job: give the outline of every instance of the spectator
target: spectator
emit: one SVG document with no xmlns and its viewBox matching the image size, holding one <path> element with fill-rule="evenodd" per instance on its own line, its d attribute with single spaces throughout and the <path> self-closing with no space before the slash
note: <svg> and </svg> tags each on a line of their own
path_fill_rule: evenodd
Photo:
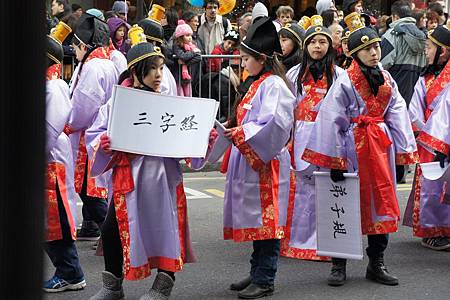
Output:
<svg viewBox="0 0 450 300">
<path fill-rule="evenodd" d="M 425 33 L 427 33 L 427 17 L 425 12 L 421 10 L 417 10 L 413 11 L 412 15 L 415 19 L 416 21 L 416 25 L 419 29 Z"/>
<path fill-rule="evenodd" d="M 323 26 L 328 28 L 329 27 L 333 24 L 336 23 L 337 25 L 340 21 L 338 14 L 336 10 L 328 9 L 330 10 L 327 10 L 323 11 L 321 15 L 323 20 Z"/>
<path fill-rule="evenodd" d="M 99 10 L 95 8 L 91 8 L 86 11 L 86 13 L 94 16 L 103 21 L 105 21 L 105 18 L 102 12 Z"/>
<path fill-rule="evenodd" d="M 257 2 L 254 7 L 252 13 L 252 23 L 255 23 L 259 18 L 264 17 L 268 17 L 268 11 L 266 5 L 265 5 L 261 2 Z"/>
<path fill-rule="evenodd" d="M 340 22 L 344 20 L 344 12 L 341 10 L 337 10 L 339 21 Z"/>
<path fill-rule="evenodd" d="M 395 1 L 391 7 L 392 17 L 392 21 L 390 27 L 384 35 L 381 42 L 382 56 L 381 63 L 385 69 L 389 71 L 399 87 L 399 91 L 408 105 L 411 99 L 414 90 L 414 86 L 419 76 L 421 70 L 426 64 L 425 47 L 426 39 L 426 35 L 415 26 L 416 21 L 413 17 L 409 3 L 405 1 Z"/>
<path fill-rule="evenodd" d="M 444 13 L 444 8 L 442 4 L 437 1 L 429 4 L 428 9 L 431 12 L 435 12 L 438 14 L 439 18 L 438 26 L 439 25 L 443 25 L 446 21 L 447 18 Z"/>
<path fill-rule="evenodd" d="M 243 40 L 247 33 L 248 28 L 249 28 L 252 23 L 252 13 L 250 12 L 245 12 L 239 19 L 239 33 L 241 41 Z"/>
<path fill-rule="evenodd" d="M 292 21 L 294 17 L 294 10 L 289 6 L 280 6 L 277 10 L 276 12 L 277 18 L 274 22 L 277 32 L 283 27 Z"/>
<path fill-rule="evenodd" d="M 328 10 L 336 10 L 336 8 L 334 2 L 331 0 L 318 0 L 316 4 L 317 14 L 322 15 L 322 13 Z"/>
<path fill-rule="evenodd" d="M 175 78 L 177 82 L 178 94 L 180 96 L 191 97 L 192 95 L 191 76 L 189 72 L 188 66 L 198 62 L 201 60 L 201 52 L 197 47 L 192 41 L 192 35 L 193 33 L 191 27 L 182 20 L 179 20 L 175 32 L 175 40 L 173 44 L 173 54 L 176 56 L 179 67 L 177 68 L 179 73 L 181 68 L 181 74 L 176 74 Z"/>
<path fill-rule="evenodd" d="M 109 18 L 115 17 L 119 17 L 118 16 L 115 12 L 111 11 L 106 11 L 104 14 L 104 18 L 106 22 Z"/>
<path fill-rule="evenodd" d="M 389 26 L 388 21 L 389 18 L 390 20 L 390 16 L 384 15 L 380 17 L 378 21 L 378 25 L 377 28 L 380 36 L 384 35 L 384 34 L 387 30 Z"/>
<path fill-rule="evenodd" d="M 170 8 L 165 11 L 165 14 L 161 21 L 161 24 L 164 30 L 164 38 L 168 43 L 171 38 L 172 38 L 178 23 L 178 16 L 177 12 L 174 8 Z"/>
<path fill-rule="evenodd" d="M 71 8 L 67 0 L 53 0 L 51 4 L 51 7 L 52 17 L 56 18 L 55 25 L 60 21 L 62 20 L 62 18 L 70 14 L 71 12 Z"/>
<path fill-rule="evenodd" d="M 341 44 L 341 40 L 343 32 L 343 29 L 341 25 L 337 23 L 333 23 L 332 25 L 328 27 L 332 34 L 332 46 L 335 51 L 337 55 L 337 57 L 341 55 L 342 51 Z"/>
<path fill-rule="evenodd" d="M 439 22 L 439 14 L 434 11 L 429 11 L 426 15 L 426 20 L 427 20 L 426 24 L 426 28 L 428 31 L 434 29 L 438 26 Z"/>
<path fill-rule="evenodd" d="M 78 16 L 78 18 L 82 16 L 83 11 L 82 7 L 78 4 L 75 3 L 71 5 L 72 11 L 72 13 Z"/>
<path fill-rule="evenodd" d="M 308 6 L 310 7 L 307 7 L 303 13 L 303 16 L 313 17 L 311 16 L 316 15 L 318 14 L 316 8 L 312 6 Z"/>
<path fill-rule="evenodd" d="M 204 5 L 205 13 L 201 15 L 200 22 L 200 26 L 198 30 L 199 37 L 203 42 L 205 46 L 205 50 L 206 54 L 210 54 L 211 52 L 217 44 L 222 42 L 226 32 L 232 29 L 231 24 L 229 20 L 217 14 L 217 11 L 219 7 L 219 0 L 206 0 Z"/>
<path fill-rule="evenodd" d="M 127 21 L 128 6 L 126 2 L 122 1 L 115 1 L 112 7 L 112 11 L 120 18 L 126 21 Z"/>
<path fill-rule="evenodd" d="M 110 36 L 112 42 L 116 50 L 120 51 L 125 57 L 131 46 L 127 40 L 128 34 L 128 26 L 126 22 L 122 19 L 118 17 L 108 19 L 107 23 L 109 28 Z"/>
<path fill-rule="evenodd" d="M 216 45 L 211 54 L 216 55 L 239 55 L 237 48 L 240 42 L 239 33 L 234 30 L 229 30 L 225 35 L 224 39 L 222 43 Z M 220 72 L 222 68 L 226 68 L 229 63 L 229 59 L 211 58 L 208 63 L 208 67 L 209 71 L 214 72 Z"/>
<path fill-rule="evenodd" d="M 192 11 L 187 10 L 189 11 L 184 12 L 182 16 L 182 20 L 190 26 L 193 32 L 192 36 L 193 40 L 197 46 L 201 51 L 204 55 L 205 51 L 205 48 L 203 42 L 199 37 L 198 33 L 199 21 L 198 15 Z"/>
<path fill-rule="evenodd" d="M 343 11 L 345 16 L 353 12 L 362 13 L 363 11 L 363 9 L 362 0 L 344 0 L 343 3 Z"/>
</svg>

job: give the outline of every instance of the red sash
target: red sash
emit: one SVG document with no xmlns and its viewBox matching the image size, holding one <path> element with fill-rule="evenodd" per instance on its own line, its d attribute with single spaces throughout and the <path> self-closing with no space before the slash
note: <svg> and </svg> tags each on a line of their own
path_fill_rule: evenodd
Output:
<svg viewBox="0 0 450 300">
<path fill-rule="evenodd" d="M 348 71 L 349 78 L 359 94 L 365 103 L 368 110 L 368 114 L 352 119 L 357 125 L 354 129 L 354 133 L 360 180 L 360 191 L 361 201 L 368 210 L 371 206 L 371 197 L 373 194 L 375 208 L 377 215 L 382 216 L 398 217 L 400 214 L 395 191 L 395 186 L 389 162 L 389 147 L 392 143 L 386 134 L 376 123 L 384 123 L 384 112 L 390 100 L 392 90 L 388 76 L 385 76 L 385 83 L 379 89 L 378 95 L 375 97 L 371 91 L 370 87 L 357 62 L 354 60 Z"/>
<path fill-rule="evenodd" d="M 59 79 L 61 78 L 61 64 L 55 64 L 47 68 L 46 75 L 46 80 L 50 80 Z"/>
<path fill-rule="evenodd" d="M 244 105 L 249 104 L 253 98 L 260 85 L 265 79 L 271 75 L 271 72 L 266 72 L 257 80 L 251 84 L 249 89 L 241 101 L 236 109 L 237 126 L 241 125 L 243 120 L 245 117 L 248 110 L 244 108 Z M 226 173 L 228 166 L 230 156 L 231 152 L 231 145 L 226 151 L 224 155 L 220 171 L 222 173 Z"/>
</svg>

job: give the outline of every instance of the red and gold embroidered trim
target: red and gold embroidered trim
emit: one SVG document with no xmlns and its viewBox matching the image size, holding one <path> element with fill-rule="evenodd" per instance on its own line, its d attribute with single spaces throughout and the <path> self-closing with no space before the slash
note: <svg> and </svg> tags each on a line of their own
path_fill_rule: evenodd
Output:
<svg viewBox="0 0 450 300">
<path fill-rule="evenodd" d="M 422 143 L 428 147 L 436 151 L 440 152 L 444 154 L 448 154 L 450 150 L 450 145 L 449 145 L 442 141 L 430 135 L 423 131 L 418 135 L 417 141 Z"/>
<path fill-rule="evenodd" d="M 111 53 L 114 49 L 110 47 L 99 47 L 97 48 L 89 54 L 88 58 L 85 61 L 85 63 L 95 58 L 104 59 L 108 59 L 109 61 Z"/>
<path fill-rule="evenodd" d="M 245 140 L 245 134 L 242 126 L 238 126 L 233 129 L 232 134 L 232 140 L 234 145 L 238 148 L 240 152 L 245 158 L 250 166 L 256 171 L 260 170 L 264 165 L 264 162 L 260 159 L 258 155 Z"/>
<path fill-rule="evenodd" d="M 390 233 L 397 232 L 398 228 L 398 221 L 396 220 L 377 222 L 374 223 L 370 220 L 362 218 L 362 232 L 364 235 L 385 234 Z"/>
<path fill-rule="evenodd" d="M 46 75 L 46 79 L 47 81 L 50 80 L 60 79 L 61 77 L 61 64 L 55 64 L 47 68 Z"/>
<path fill-rule="evenodd" d="M 184 261 L 186 261 L 186 237 L 187 235 L 186 230 L 188 222 L 187 207 L 186 196 L 184 190 L 183 181 L 176 187 L 177 205 L 178 226 L 180 245 L 180 254 L 181 258 L 180 259 L 179 270 L 181 270 Z"/>
<path fill-rule="evenodd" d="M 327 81 L 325 75 L 322 80 L 318 80 L 315 84 L 312 78 L 307 82 L 306 81 L 305 85 L 306 96 L 301 100 L 297 106 L 294 111 L 295 120 L 303 121 L 314 122 L 317 116 L 318 112 L 313 110 L 323 99 L 326 93 L 321 93 L 317 91 L 322 90 L 327 91 Z"/>
<path fill-rule="evenodd" d="M 427 88 L 426 101 L 427 109 L 432 104 L 435 99 L 442 91 L 447 85 L 450 81 L 450 61 L 448 61 L 445 66 L 436 79 L 431 81 L 431 85 Z M 431 113 L 431 110 L 428 114 L 428 116 L 426 112 L 425 118 L 426 116 L 425 121 L 429 119 L 428 118 Z"/>
<path fill-rule="evenodd" d="M 419 156 L 418 151 L 414 151 L 416 152 L 404 153 L 396 153 L 396 157 L 395 162 L 396 160 L 396 165 L 410 165 L 415 164 L 419 162 Z"/>
<path fill-rule="evenodd" d="M 284 238 L 285 226 L 279 226 L 279 205 L 278 201 L 279 177 L 279 160 L 272 160 L 271 162 L 263 166 L 259 171 L 259 184 L 261 205 L 262 221 L 262 226 L 257 228 L 246 228 L 240 229 L 224 228 L 224 239 L 232 239 L 237 242 L 271 239 L 279 239 Z"/>
<path fill-rule="evenodd" d="M 75 165 L 75 172 L 74 181 L 75 189 L 77 193 L 81 193 L 84 179 L 85 169 L 86 171 L 87 155 L 87 151 L 85 143 L 85 139 L 84 137 L 85 133 L 86 132 L 82 131 L 80 137 L 79 145 L 77 153 L 77 157 Z"/>
<path fill-rule="evenodd" d="M 302 154 L 302 159 L 314 165 L 316 165 L 324 168 L 333 169 L 347 170 L 347 163 L 345 159 L 341 158 L 328 156 L 314 151 L 307 148 L 306 150 L 305 148 L 303 155 Z"/>
</svg>

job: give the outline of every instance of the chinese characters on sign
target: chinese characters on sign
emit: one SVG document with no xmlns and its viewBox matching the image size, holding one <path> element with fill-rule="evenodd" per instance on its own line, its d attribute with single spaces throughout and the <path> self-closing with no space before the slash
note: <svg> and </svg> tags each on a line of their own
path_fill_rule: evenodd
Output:
<svg viewBox="0 0 450 300">
<path fill-rule="evenodd" d="M 194 126 L 198 125 L 198 123 L 194 121 L 195 117 L 195 115 L 191 115 L 186 117 L 181 121 L 179 125 L 181 131 L 198 130 L 198 128 Z M 166 112 L 161 117 L 162 124 L 159 126 L 162 130 L 162 134 L 168 131 L 170 127 L 176 126 L 176 124 L 174 123 L 170 123 L 171 121 L 175 116 L 174 114 L 170 114 Z M 134 122 L 133 124 L 134 126 L 146 124 L 147 125 L 152 125 L 152 123 L 148 120 L 146 111 L 141 113 L 139 113 L 139 117 L 138 122 Z"/>
<path fill-rule="evenodd" d="M 333 228 L 334 232 L 333 235 L 336 240 L 336 234 L 347 234 L 347 232 L 345 228 L 344 229 L 345 224 L 340 222 L 340 213 L 344 214 L 345 213 L 343 205 L 340 209 L 337 204 L 336 201 L 334 207 L 331 207 L 331 210 L 336 213 L 337 217 L 338 220 L 333 220 Z M 338 185 L 331 184 L 333 188 L 329 190 L 335 198 L 339 198 L 339 196 L 342 196 L 347 195 L 346 190 L 345 192 L 345 187 Z"/>
</svg>

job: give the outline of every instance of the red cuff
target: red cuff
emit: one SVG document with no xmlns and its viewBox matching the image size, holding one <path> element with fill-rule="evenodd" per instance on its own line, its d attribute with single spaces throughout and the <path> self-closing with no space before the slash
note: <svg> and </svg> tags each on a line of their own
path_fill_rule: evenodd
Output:
<svg viewBox="0 0 450 300">
<path fill-rule="evenodd" d="M 235 127 L 232 131 L 232 142 L 246 159 L 250 166 L 256 171 L 257 171 L 262 168 L 265 164 L 259 157 L 258 155 L 245 140 L 245 134 L 242 126 L 238 126 L 240 127 Z"/>
<path fill-rule="evenodd" d="M 413 152 L 407 153 L 396 153 L 396 157 L 395 162 L 396 160 L 396 165 L 410 165 L 415 164 L 419 162 L 419 156 L 417 151 Z"/>
<path fill-rule="evenodd" d="M 303 154 L 302 159 L 314 165 L 316 165 L 325 168 L 332 169 L 347 170 L 347 163 L 345 159 L 344 158 L 334 157 L 329 156 L 316 152 L 313 151 L 309 149 L 305 149 L 304 153 Z"/>
<path fill-rule="evenodd" d="M 446 155 L 449 153 L 450 149 L 450 145 L 449 145 L 442 141 L 422 131 L 419 135 L 417 139 L 417 141 L 436 151 L 440 152 Z"/>
</svg>

